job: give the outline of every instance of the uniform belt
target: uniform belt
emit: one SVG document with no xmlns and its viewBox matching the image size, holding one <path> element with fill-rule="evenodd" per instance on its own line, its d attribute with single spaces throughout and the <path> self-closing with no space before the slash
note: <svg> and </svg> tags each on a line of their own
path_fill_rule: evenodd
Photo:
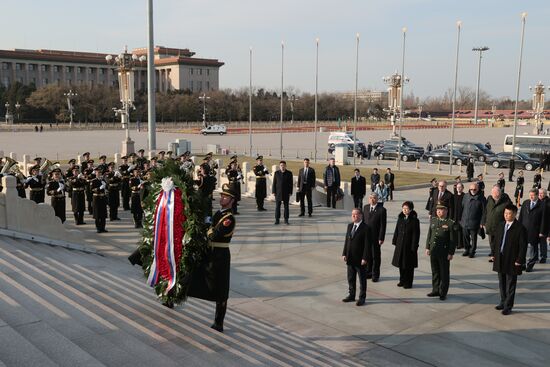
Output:
<svg viewBox="0 0 550 367">
<path fill-rule="evenodd" d="M 34 192 L 37 192 L 42 191 L 45 189 L 43 188 L 31 188 L 30 190 Z"/>
<path fill-rule="evenodd" d="M 117 187 L 120 185 L 118 184 L 109 184 L 109 187 Z"/>
<path fill-rule="evenodd" d="M 93 196 L 102 197 L 106 196 L 104 195 L 106 194 L 100 194 L 94 193 Z"/>
<path fill-rule="evenodd" d="M 56 194 L 51 196 L 54 198 L 63 198 L 66 196 L 63 194 Z"/>
<path fill-rule="evenodd" d="M 78 188 L 73 188 L 73 191 L 83 191 L 86 189 L 82 187 L 76 187 Z"/>
<path fill-rule="evenodd" d="M 264 179 L 267 177 L 263 176 L 256 176 L 256 179 Z"/>
<path fill-rule="evenodd" d="M 139 190 L 132 190 L 132 193 L 138 193 L 141 191 Z"/>
<path fill-rule="evenodd" d="M 225 243 L 212 241 L 209 241 L 209 246 L 213 248 L 229 248 L 229 243 Z"/>
</svg>

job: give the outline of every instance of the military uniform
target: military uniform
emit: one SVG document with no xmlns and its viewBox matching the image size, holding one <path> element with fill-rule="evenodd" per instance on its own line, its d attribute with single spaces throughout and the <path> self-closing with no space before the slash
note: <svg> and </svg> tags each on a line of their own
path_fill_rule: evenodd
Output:
<svg viewBox="0 0 550 367">
<path fill-rule="evenodd" d="M 25 187 L 28 187 L 30 191 L 29 198 L 33 201 L 37 203 L 37 204 L 45 202 L 45 184 L 41 175 L 37 175 L 33 176 L 27 178 L 25 182 Z"/>
<path fill-rule="evenodd" d="M 122 198 L 122 204 L 123 210 L 130 210 L 130 205 L 129 205 L 131 193 L 129 182 L 130 178 L 129 165 L 127 164 L 123 164 L 119 166 L 118 171 L 122 176 L 120 189 Z"/>
<path fill-rule="evenodd" d="M 96 229 L 98 233 L 107 232 L 105 228 L 106 224 L 107 210 L 107 206 L 106 189 L 107 185 L 101 176 L 97 177 L 90 181 L 90 189 L 93 195 L 92 205 L 93 209 L 93 216 L 95 220 Z"/>
<path fill-rule="evenodd" d="M 430 259 L 432 271 L 432 291 L 431 296 L 438 296 L 444 300 L 448 291 L 450 278 L 449 274 L 450 268 L 450 261 L 448 258 L 449 255 L 454 255 L 457 241 L 458 231 L 458 227 L 452 219 L 434 217 L 431 219 L 426 244 L 426 249 L 430 251 Z"/>
<path fill-rule="evenodd" d="M 237 207 L 238 203 L 241 199 L 241 183 L 242 175 L 239 169 L 230 169 L 229 166 L 226 170 L 226 175 L 228 179 L 230 188 L 235 192 L 235 199 L 233 203 L 233 207 L 232 210 L 233 214 L 238 214 Z"/>
<path fill-rule="evenodd" d="M 110 221 L 121 220 L 118 217 L 118 208 L 120 204 L 120 188 L 122 181 L 121 177 L 119 173 L 114 171 L 112 171 L 107 174 L 106 180 L 108 191 L 108 195 L 109 215 Z"/>
<path fill-rule="evenodd" d="M 58 181 L 50 181 L 47 187 L 47 193 L 51 198 L 51 204 L 54 209 L 55 215 L 61 219 L 62 223 L 66 220 L 65 195 L 65 186 L 62 180 Z"/>
<path fill-rule="evenodd" d="M 133 216 L 135 228 L 142 228 L 143 210 L 141 204 L 141 196 L 140 198 L 141 184 L 142 182 L 140 178 L 133 176 L 129 181 L 131 192 L 131 200 L 130 209 Z"/>
<path fill-rule="evenodd" d="M 85 192 L 87 184 L 86 179 L 74 176 L 69 179 L 73 191 L 71 199 L 71 205 L 76 225 L 80 225 L 84 224 L 84 212 L 86 208 Z"/>
<path fill-rule="evenodd" d="M 264 205 L 264 201 L 267 195 L 267 190 L 266 175 L 269 173 L 266 167 L 262 164 L 258 164 L 253 167 L 253 171 L 256 177 L 255 191 L 255 195 L 257 206 L 258 211 L 265 211 Z"/>
<path fill-rule="evenodd" d="M 16 187 L 18 194 L 19 197 L 22 198 L 26 198 L 26 193 L 24 183 L 25 182 L 21 181 L 20 177 L 19 177 L 14 174 L 9 173 L 12 175 L 16 178 Z"/>
<path fill-rule="evenodd" d="M 93 215 L 93 204 L 92 206 L 93 199 L 93 195 L 90 184 L 91 184 L 91 181 L 95 178 L 94 169 L 90 167 L 90 168 L 85 169 L 83 173 L 86 179 L 87 184 L 86 185 L 86 199 L 88 206 L 88 211 L 90 215 Z"/>
</svg>

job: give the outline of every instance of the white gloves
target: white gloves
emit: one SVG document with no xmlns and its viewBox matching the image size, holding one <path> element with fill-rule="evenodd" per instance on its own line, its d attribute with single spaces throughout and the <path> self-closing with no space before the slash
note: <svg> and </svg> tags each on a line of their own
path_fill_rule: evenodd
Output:
<svg viewBox="0 0 550 367">
<path fill-rule="evenodd" d="M 102 183 L 100 187 L 98 188 L 101 190 L 107 189 L 106 188 L 106 184 L 103 180 Z"/>
<path fill-rule="evenodd" d="M 64 184 L 60 182 L 59 185 L 59 189 L 58 187 L 57 192 L 62 192 L 64 189 Z"/>
</svg>

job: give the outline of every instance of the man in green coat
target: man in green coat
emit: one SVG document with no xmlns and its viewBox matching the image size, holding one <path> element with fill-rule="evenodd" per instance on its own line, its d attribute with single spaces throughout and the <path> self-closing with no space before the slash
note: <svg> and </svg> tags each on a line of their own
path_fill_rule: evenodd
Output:
<svg viewBox="0 0 550 367">
<path fill-rule="evenodd" d="M 439 202 L 436 207 L 436 217 L 431 219 L 426 244 L 426 255 L 430 256 L 432 272 L 432 292 L 426 295 L 429 297 L 435 297 L 439 296 L 440 300 L 445 300 L 448 292 L 450 278 L 449 274 L 450 268 L 450 261 L 453 257 L 457 241 L 458 231 L 458 225 L 452 220 L 447 218 L 447 207 Z"/>
</svg>

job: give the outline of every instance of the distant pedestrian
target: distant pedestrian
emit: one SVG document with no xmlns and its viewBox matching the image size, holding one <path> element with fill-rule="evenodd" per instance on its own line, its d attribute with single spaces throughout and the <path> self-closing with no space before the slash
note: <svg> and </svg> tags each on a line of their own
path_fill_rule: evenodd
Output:
<svg viewBox="0 0 550 367">
<path fill-rule="evenodd" d="M 501 171 L 498 175 L 497 184 L 504 193 L 505 188 L 505 184 L 506 182 L 504 178 L 504 173 L 502 172 Z"/>
<path fill-rule="evenodd" d="M 373 146 L 371 142 L 369 142 L 367 146 L 367 159 L 371 159 L 372 152 L 373 150 Z"/>
<path fill-rule="evenodd" d="M 383 204 L 384 202 L 388 201 L 388 197 L 389 193 L 388 192 L 388 188 L 385 184 L 384 181 L 380 181 L 376 187 L 375 191 L 374 192 L 378 195 L 379 199 L 379 202 Z"/>
<path fill-rule="evenodd" d="M 37 132 L 39 131 L 39 129 L 37 125 L 34 126 L 34 131 Z"/>
<path fill-rule="evenodd" d="M 41 123 L 39 131 L 42 132 L 43 132 L 43 126 Z"/>
<path fill-rule="evenodd" d="M 351 179 L 351 194 L 353 198 L 354 202 L 354 208 L 363 208 L 363 199 L 366 193 L 366 181 L 365 177 L 361 176 L 360 171 L 357 167 L 354 171 L 354 175 Z"/>
<path fill-rule="evenodd" d="M 433 150 L 433 146 L 431 142 L 428 142 L 426 149 L 427 152 L 431 152 Z"/>
<path fill-rule="evenodd" d="M 395 186 L 394 182 L 395 180 L 395 176 L 391 169 L 391 168 L 388 167 L 384 176 L 384 182 L 387 188 L 388 193 L 388 197 L 390 201 L 393 201 L 393 193 Z"/>
<path fill-rule="evenodd" d="M 471 154 L 470 154 L 468 158 L 467 167 L 466 166 L 467 178 L 468 182 L 471 182 L 474 176 L 474 159 Z"/>
<path fill-rule="evenodd" d="M 376 187 L 380 181 L 380 175 L 377 168 L 374 168 L 372 173 L 370 177 L 370 181 L 371 191 L 374 192 L 376 188 Z"/>
</svg>

